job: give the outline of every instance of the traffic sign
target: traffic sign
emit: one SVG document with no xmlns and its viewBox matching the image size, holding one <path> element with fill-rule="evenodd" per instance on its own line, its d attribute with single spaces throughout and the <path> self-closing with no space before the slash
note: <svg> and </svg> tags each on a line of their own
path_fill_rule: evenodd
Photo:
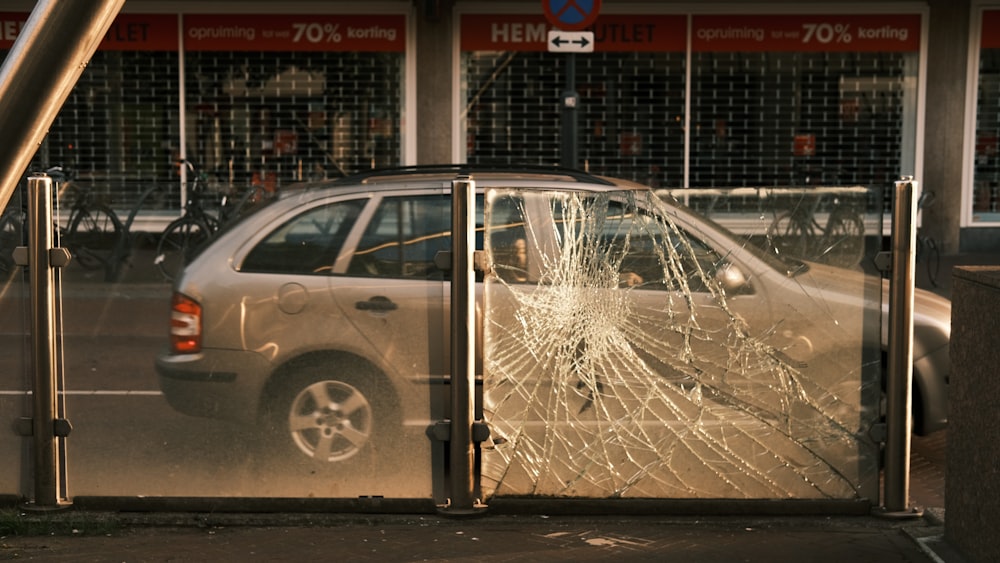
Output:
<svg viewBox="0 0 1000 563">
<path fill-rule="evenodd" d="M 601 0 L 542 0 L 543 10 L 548 22 L 555 27 L 567 31 L 580 31 L 593 24 L 597 19 L 601 5 Z"/>
<path fill-rule="evenodd" d="M 547 47 L 549 52 L 578 53 L 590 53 L 594 51 L 594 33 L 589 31 L 575 32 L 554 30 L 550 30 L 548 33 Z"/>
</svg>

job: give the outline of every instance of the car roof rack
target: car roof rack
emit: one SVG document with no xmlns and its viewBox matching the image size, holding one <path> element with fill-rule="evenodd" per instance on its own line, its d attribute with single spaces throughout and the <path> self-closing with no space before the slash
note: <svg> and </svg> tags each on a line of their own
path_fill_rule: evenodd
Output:
<svg viewBox="0 0 1000 563">
<path fill-rule="evenodd" d="M 400 176 L 412 174 L 431 174 L 474 175 L 478 173 L 522 173 L 536 175 L 543 175 L 568 177 L 576 181 L 607 185 L 615 185 L 611 181 L 578 169 L 553 166 L 511 164 L 506 163 L 490 164 L 480 164 L 445 164 L 413 165 L 396 167 L 376 168 L 352 174 L 335 180 L 334 184 L 358 183 L 370 178 Z"/>
</svg>

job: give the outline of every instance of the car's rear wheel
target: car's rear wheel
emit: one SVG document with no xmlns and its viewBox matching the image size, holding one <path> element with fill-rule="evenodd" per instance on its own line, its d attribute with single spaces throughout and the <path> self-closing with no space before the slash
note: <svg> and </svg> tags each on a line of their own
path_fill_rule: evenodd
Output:
<svg viewBox="0 0 1000 563">
<path fill-rule="evenodd" d="M 271 426 L 283 449 L 307 457 L 320 464 L 335 464 L 371 455 L 389 444 L 392 433 L 398 432 L 398 426 L 393 428 L 393 421 L 398 420 L 398 415 L 385 400 L 385 394 L 379 393 L 379 378 L 369 372 L 345 374 L 334 372 L 329 365 L 312 365 L 298 370 L 281 384 L 271 410 Z"/>
</svg>

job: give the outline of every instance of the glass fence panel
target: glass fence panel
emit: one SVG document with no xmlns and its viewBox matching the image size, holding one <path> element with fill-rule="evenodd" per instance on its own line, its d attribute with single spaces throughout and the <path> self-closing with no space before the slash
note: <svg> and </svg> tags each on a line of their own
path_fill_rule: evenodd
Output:
<svg viewBox="0 0 1000 563">
<path fill-rule="evenodd" d="M 27 392 L 31 387 L 31 377 L 28 370 L 29 348 L 29 296 L 24 269 L 15 265 L 12 254 L 15 247 L 26 244 L 24 226 L 25 209 L 21 189 L 17 189 L 0 216 L 0 319 L 4 320 L 0 334 L 0 393 L 0 411 L 3 415 L 2 428 L 0 432 L 0 451 L 5 452 L 0 458 L 0 495 L 12 495 L 22 499 L 30 494 L 30 483 L 27 479 L 30 458 L 29 439 L 21 436 L 18 430 L 21 419 L 31 415 L 31 399 Z"/>
<path fill-rule="evenodd" d="M 428 348 L 429 337 L 444 333 L 446 282 L 425 258 L 435 237 L 415 230 L 431 223 L 409 221 L 410 213 L 448 221 L 448 210 L 443 206 L 371 197 L 370 193 L 332 198 L 305 191 L 294 197 L 265 200 L 220 232 L 194 218 L 156 232 L 127 233 L 126 253 L 116 254 L 108 237 L 92 236 L 73 254 L 91 259 L 75 260 L 66 271 L 63 287 L 64 333 L 68 417 L 73 425 L 67 451 L 69 496 L 353 498 L 368 497 L 430 499 L 433 493 L 432 456 L 443 456 L 443 446 L 427 437 L 432 419 L 441 419 L 445 361 Z"/>
<path fill-rule="evenodd" d="M 810 192 L 747 188 L 675 194 L 616 188 L 580 190 L 490 188 L 476 218 L 483 233 L 482 383 L 478 405 L 491 435 L 481 446 L 480 487 L 484 500 L 500 496 L 878 500 L 879 446 L 874 428 L 882 419 L 882 359 L 886 286 L 873 269 L 863 236 L 880 230 L 883 220 L 850 213 L 871 193 L 854 188 Z M 451 194 L 438 185 L 402 191 L 308 190 L 257 202 L 239 220 L 220 232 L 181 220 L 179 228 L 140 232 L 114 228 L 114 207 L 81 219 L 82 210 L 61 202 L 55 215 L 61 242 L 75 257 L 61 272 L 61 396 L 72 431 L 66 441 L 66 496 L 348 498 L 371 497 L 446 500 L 446 445 L 438 423 L 449 418 L 449 268 L 438 252 L 450 248 Z M 26 275 L 16 268 L 7 270 L 0 302 L 5 319 L 3 369 L 0 401 L 9 420 L 3 451 L 20 452 L 0 463 L 0 494 L 31 496 L 30 440 L 17 434 L 17 419 L 31 415 Z M 915 368 L 940 367 L 942 344 L 917 324 Z M 917 292 L 917 323 L 931 318 L 936 303 Z"/>
<path fill-rule="evenodd" d="M 485 498 L 512 495 L 603 498 L 878 499 L 878 446 L 868 434 L 880 417 L 880 278 L 861 272 L 863 218 L 850 212 L 866 190 L 838 191 L 832 204 L 817 192 L 777 198 L 744 191 L 703 193 L 707 203 L 727 201 L 732 213 L 725 218 L 740 229 L 739 235 L 663 196 L 641 191 L 580 192 L 509 189 L 491 191 L 487 198 L 486 250 L 490 264 L 485 287 L 483 414 L 490 428 L 490 440 L 483 444 L 482 490 Z M 821 240 L 791 240 L 817 231 Z M 784 227 L 792 219 L 803 231 Z"/>
</svg>

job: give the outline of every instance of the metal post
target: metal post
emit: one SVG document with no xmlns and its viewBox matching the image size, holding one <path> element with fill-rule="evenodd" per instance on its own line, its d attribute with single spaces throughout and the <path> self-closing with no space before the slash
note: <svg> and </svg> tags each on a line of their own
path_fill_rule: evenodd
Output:
<svg viewBox="0 0 1000 563">
<path fill-rule="evenodd" d="M 28 265 L 31 292 L 32 330 L 33 406 L 31 430 L 33 439 L 35 490 L 33 508 L 52 509 L 66 506 L 65 495 L 61 494 L 62 461 L 59 437 L 68 434 L 66 421 L 59 415 L 58 392 L 58 379 L 56 287 L 54 268 L 68 263 L 68 253 L 61 249 L 53 249 L 52 180 L 47 176 L 28 178 L 28 226 L 29 230 Z"/>
<path fill-rule="evenodd" d="M 916 184 L 911 177 L 905 177 L 895 183 L 892 229 L 892 262 L 890 283 L 888 341 L 886 436 L 883 509 L 885 514 L 903 516 L 920 514 L 909 510 L 909 473 L 912 396 L 913 321 L 917 200 L 915 196 Z"/>
<path fill-rule="evenodd" d="M 475 249 L 475 182 L 469 176 L 462 176 L 452 182 L 451 325 L 451 420 L 449 436 L 450 468 L 450 500 L 443 512 L 453 515 L 480 513 L 483 507 L 475 496 L 475 454 L 473 436 L 475 389 L 475 278 L 473 270 L 473 253 Z"/>
<path fill-rule="evenodd" d="M 560 148 L 561 154 L 561 166 L 567 168 L 578 168 L 579 157 L 578 152 L 578 115 L 579 97 L 576 91 L 576 75 L 575 66 L 576 58 L 574 53 L 567 54 L 565 78 L 566 83 L 562 98 L 561 121 L 561 144 Z"/>
<path fill-rule="evenodd" d="M 62 105 L 110 27 L 125 0 L 38 0 L 31 14 L 19 32 L 15 42 L 0 68 L 0 129 L 7 141 L 0 143 L 0 210 L 4 207 L 44 138 Z"/>
</svg>

